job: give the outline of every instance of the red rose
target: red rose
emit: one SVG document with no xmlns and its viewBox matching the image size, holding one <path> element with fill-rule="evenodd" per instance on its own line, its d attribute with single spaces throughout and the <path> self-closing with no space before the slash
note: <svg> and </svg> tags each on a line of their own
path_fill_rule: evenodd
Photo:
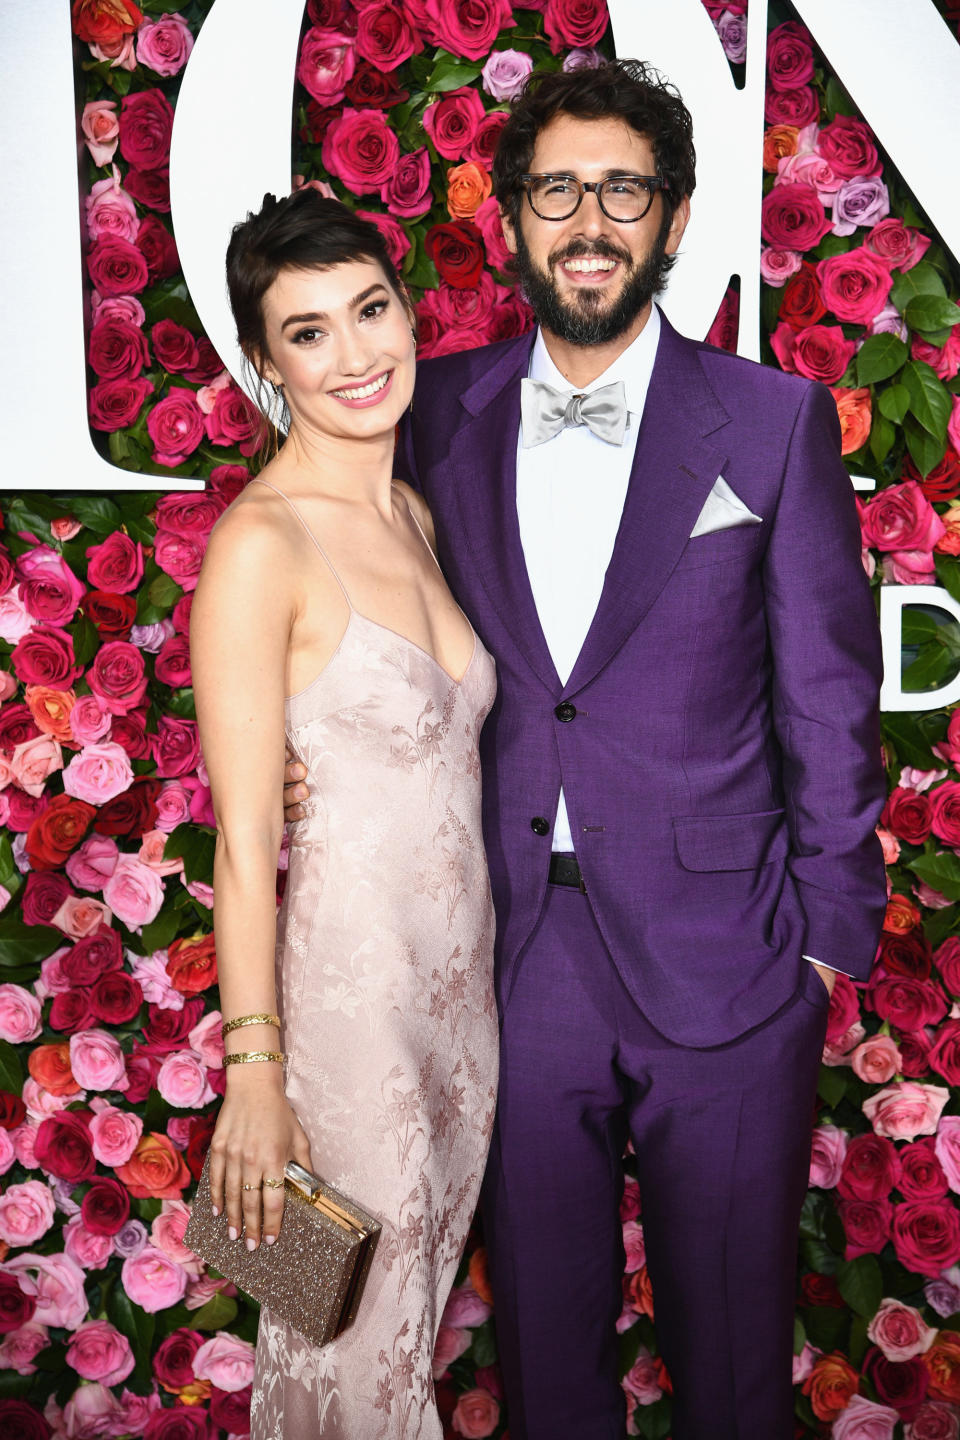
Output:
<svg viewBox="0 0 960 1440">
<path fill-rule="evenodd" d="M 376 193 L 388 179 L 399 159 L 399 141 L 382 113 L 373 109 L 355 110 L 347 108 L 328 128 L 322 141 L 322 162 L 328 172 L 340 178 L 350 191 L 356 194 Z"/>
<path fill-rule="evenodd" d="M 185 1153 L 185 1158 L 194 1179 L 198 1181 L 215 1127 L 216 1117 L 200 1115 L 192 1118 L 189 1138 Z"/>
<path fill-rule="evenodd" d="M 43 1169 L 74 1186 L 92 1178 L 96 1168 L 89 1128 L 89 1112 L 62 1110 L 40 1122 L 35 1141 L 35 1157 Z"/>
<path fill-rule="evenodd" d="M 400 88 L 394 74 L 380 70 L 365 60 L 360 60 L 353 75 L 345 87 L 345 98 L 352 106 L 361 107 L 367 106 L 379 109 L 390 108 L 409 99 L 409 92 Z"/>
<path fill-rule="evenodd" d="M 72 989 L 53 996 L 48 1021 L 50 1028 L 59 1034 L 71 1035 L 88 1028 L 94 1023 L 94 1017 L 87 990 Z"/>
<path fill-rule="evenodd" d="M 194 1383 L 193 1360 L 203 1341 L 203 1336 L 190 1328 L 180 1327 L 164 1339 L 152 1357 L 153 1373 L 160 1386 L 169 1392 L 176 1394 L 183 1388 Z"/>
<path fill-rule="evenodd" d="M 41 733 L 28 706 L 21 702 L 11 704 L 4 703 L 0 711 L 0 749 L 12 750 L 17 745 L 25 741 L 36 737 Z"/>
<path fill-rule="evenodd" d="M 49 1440 L 53 1433 L 43 1414 L 27 1401 L 14 1398 L 0 1399 L 0 1433 L 18 1440 Z M 94 3 L 94 0 L 75 0 L 75 6 Z M 110 0 L 99 0 L 104 5 Z"/>
<path fill-rule="evenodd" d="M 892 285 L 892 275 L 888 268 L 869 251 L 861 246 L 851 251 L 830 257 L 817 263 L 817 271 L 824 302 L 840 320 L 863 325 L 868 324 L 885 305 Z"/>
<path fill-rule="evenodd" d="M 960 459 L 954 450 L 948 448 L 943 460 L 931 470 L 926 477 L 922 476 L 909 456 L 905 456 L 902 468 L 902 479 L 918 482 L 926 498 L 932 504 L 950 501 L 960 495 Z"/>
<path fill-rule="evenodd" d="M 878 176 L 882 170 L 871 129 L 860 119 L 838 114 L 833 121 L 821 128 L 817 140 L 817 150 L 821 157 L 829 163 L 835 175 L 845 179 L 857 176 Z"/>
<path fill-rule="evenodd" d="M 899 785 L 889 795 L 881 817 L 881 825 L 906 842 L 913 845 L 921 845 L 931 832 L 931 805 L 928 795 Z"/>
<path fill-rule="evenodd" d="M 822 1275 L 815 1273 L 808 1273 L 801 1278 L 801 1301 L 803 1305 L 845 1309 L 846 1303 L 839 1291 L 835 1277 L 831 1275 Z"/>
<path fill-rule="evenodd" d="M 301 138 L 306 142 L 321 144 L 328 129 L 332 123 L 343 114 L 343 106 L 325 106 L 314 100 L 310 100 L 307 104 L 306 115 L 306 126 L 301 129 Z"/>
<path fill-rule="evenodd" d="M 149 362 L 149 351 L 145 335 L 139 327 L 116 316 L 105 316 L 92 327 L 88 349 L 89 363 L 96 374 L 103 379 L 116 379 L 135 377 Z"/>
<path fill-rule="evenodd" d="M 156 732 L 150 738 L 151 751 L 154 757 L 158 776 L 168 778 L 189 774 L 196 769 L 199 758 L 199 739 L 196 721 L 169 715 L 161 715 Z"/>
<path fill-rule="evenodd" d="M 790 125 L 799 129 L 819 119 L 820 111 L 820 102 L 816 92 L 812 87 L 803 86 L 793 89 L 780 91 L 768 86 L 765 99 L 765 119 L 768 124 Z"/>
<path fill-rule="evenodd" d="M 605 33 L 609 19 L 605 0 L 547 0 L 544 18 L 544 28 L 552 53 L 556 54 L 567 48 L 586 48 L 596 45 Z M 512 20 L 508 19 L 503 24 L 513 24 Z"/>
<path fill-rule="evenodd" d="M 930 1067 L 930 1054 L 931 1042 L 924 1032 L 901 1032 L 897 1043 L 900 1054 L 901 1071 L 907 1078 L 919 1078 L 928 1074 Z"/>
<path fill-rule="evenodd" d="M 139 705 L 144 698 L 147 684 L 145 665 L 142 654 L 137 647 L 127 641 L 113 641 L 101 646 L 86 677 L 90 687 L 111 713 L 122 715 Z"/>
<path fill-rule="evenodd" d="M 905 1145 L 900 1149 L 901 1175 L 897 1186 L 906 1200 L 930 1201 L 945 1198 L 949 1188 L 947 1180 L 935 1152 L 935 1141 L 933 1137 L 927 1136 Z"/>
<path fill-rule="evenodd" d="M 130 1217 L 130 1202 L 129 1193 L 121 1183 L 112 1177 L 98 1177 L 84 1196 L 81 1206 L 81 1212 L 84 1224 L 89 1231 L 98 1235 L 116 1235 Z"/>
<path fill-rule="evenodd" d="M 812 249 L 833 227 L 815 190 L 808 185 L 797 183 L 786 183 L 775 187 L 764 198 L 762 205 L 762 235 L 771 245 L 800 250 Z"/>
<path fill-rule="evenodd" d="M 129 595 L 114 594 L 99 590 L 92 590 L 84 597 L 83 612 L 94 625 L 103 641 L 126 639 L 136 618 L 137 603 L 135 598 Z"/>
<path fill-rule="evenodd" d="M 787 22 L 776 27 L 769 35 L 767 45 L 767 69 L 770 85 L 777 91 L 791 90 L 812 81 L 814 69 L 812 44 L 809 32 L 804 25 L 794 22 Z"/>
<path fill-rule="evenodd" d="M 960 781 L 947 781 L 930 792 L 932 811 L 932 831 L 950 846 L 960 846 Z"/>
<path fill-rule="evenodd" d="M 863 1254 L 880 1253 L 890 1238 L 894 1207 L 888 1199 L 865 1200 L 841 1199 L 837 1207 L 846 1237 L 844 1259 L 849 1260 Z"/>
<path fill-rule="evenodd" d="M 186 995 L 196 995 L 217 982 L 217 966 L 214 937 L 210 934 L 176 938 L 169 946 L 166 970 L 173 988 Z"/>
<path fill-rule="evenodd" d="M 946 988 L 951 995 L 960 997 L 960 940 L 953 935 L 943 942 L 934 953 L 934 960 Z"/>
<path fill-rule="evenodd" d="M 308 0 L 307 11 L 312 23 L 322 28 L 349 29 L 356 24 L 356 16 L 350 13 L 348 0 Z"/>
<path fill-rule="evenodd" d="M 930 1051 L 929 1058 L 930 1066 L 947 1081 L 950 1086 L 960 1085 L 960 1020 L 951 1019 L 942 1026 Z"/>
<path fill-rule="evenodd" d="M 15 581 L 15 570 L 9 553 L 4 546 L 0 545 L 0 595 L 4 594 L 11 588 Z"/>
<path fill-rule="evenodd" d="M 26 1107 L 20 1097 L 8 1091 L 0 1090 L 0 1128 L 10 1131 L 15 1129 L 26 1119 Z"/>
<path fill-rule="evenodd" d="M 253 455 L 259 446 L 263 427 L 262 417 L 243 392 L 234 383 L 217 392 L 213 410 L 206 417 L 205 423 L 208 437 L 216 445 L 227 447 L 237 445 L 242 453 L 247 456 Z"/>
<path fill-rule="evenodd" d="M 27 925 L 50 925 L 54 916 L 66 898 L 74 893 L 66 877 L 60 872 L 30 872 L 27 877 L 22 903 L 22 920 Z"/>
<path fill-rule="evenodd" d="M 875 1201 L 886 1197 L 899 1182 L 900 1164 L 895 1146 L 889 1138 L 867 1134 L 853 1137 L 848 1145 L 837 1190 L 840 1195 L 851 1200 Z"/>
<path fill-rule="evenodd" d="M 160 319 L 153 327 L 151 337 L 158 363 L 169 373 L 180 373 L 196 365 L 199 360 L 199 353 L 196 339 L 189 330 L 169 318 Z"/>
<path fill-rule="evenodd" d="M 153 388 L 149 380 L 141 377 L 115 380 L 106 380 L 91 388 L 89 395 L 89 408 L 90 424 L 94 429 L 111 432 L 126 428 L 133 424 Z"/>
<path fill-rule="evenodd" d="M 143 20 L 143 14 L 132 0 L 73 0 L 72 11 L 72 25 L 74 32 L 81 41 L 93 45 L 101 46 L 119 41 L 124 36 L 133 33 Z"/>
<path fill-rule="evenodd" d="M 149 1418 L 143 1432 L 143 1440 L 209 1440 L 210 1434 L 209 1418 L 203 1406 L 178 1404 L 170 1408 L 162 1408 L 153 1412 Z"/>
<path fill-rule="evenodd" d="M 450 91 L 425 109 L 423 120 L 424 128 L 439 155 L 446 159 L 460 159 L 471 144 L 486 113 L 480 96 L 476 90 L 468 86 Z"/>
<path fill-rule="evenodd" d="M 146 714 L 145 710 L 137 709 L 124 716 L 114 716 L 110 731 L 110 737 L 112 741 L 122 746 L 131 760 L 148 758 L 150 753 L 149 740 L 145 728 Z M 102 819 L 105 807 L 101 807 L 100 815 Z"/>
<path fill-rule="evenodd" d="M 821 298 L 815 265 L 803 260 L 800 270 L 790 279 L 785 287 L 779 311 L 779 319 L 795 330 L 802 330 L 822 319 L 827 312 Z"/>
<path fill-rule="evenodd" d="M 899 1030 L 916 1031 L 927 1025 L 935 1025 L 944 1017 L 948 1007 L 945 999 L 933 980 L 918 980 L 898 975 L 872 979 L 867 991 L 867 1004 L 884 1020 L 888 1021 Z"/>
<path fill-rule="evenodd" d="M 249 1430 L 252 1387 L 248 1385 L 238 1392 L 226 1392 L 214 1385 L 211 1392 L 210 1405 L 210 1417 L 212 1422 L 221 1429 L 231 1434 L 246 1434 Z"/>
<path fill-rule="evenodd" d="M 376 0 L 361 10 L 358 19 L 356 42 L 358 53 L 386 72 L 393 70 L 422 47 L 422 38 L 409 22 L 400 7 L 389 0 Z"/>
<path fill-rule="evenodd" d="M 105 233 L 90 250 L 87 259 L 87 267 L 92 283 L 102 297 L 137 294 L 146 287 L 149 281 L 149 273 L 145 258 L 136 246 L 118 236 Z"/>
<path fill-rule="evenodd" d="M 169 277 L 177 272 L 180 267 L 179 257 L 173 236 L 155 215 L 146 215 L 140 223 L 135 244 L 145 259 L 151 282 L 155 282 Z"/>
<path fill-rule="evenodd" d="M 871 1347 L 864 1364 L 864 1372 L 873 1384 L 880 1404 L 891 1406 L 896 1409 L 904 1421 L 911 1421 L 926 1396 L 929 1384 L 929 1375 L 921 1356 L 915 1356 L 909 1359 L 893 1361 L 887 1359 L 879 1348 Z"/>
<path fill-rule="evenodd" d="M 148 1008 L 148 1019 L 144 1027 L 144 1036 L 153 1051 L 163 1055 L 175 1050 L 187 1047 L 189 1033 L 199 1022 L 204 1012 L 204 1002 L 197 997 L 185 1001 L 182 1009 L 178 1011 L 151 1003 Z"/>
<path fill-rule="evenodd" d="M 932 948 L 922 930 L 914 930 L 904 935 L 882 934 L 880 943 L 879 960 L 887 974 L 905 976 L 918 980 L 928 980 L 932 969 Z"/>
<path fill-rule="evenodd" d="M 805 377 L 827 384 L 833 384 L 839 381 L 845 372 L 855 352 L 855 342 L 847 339 L 839 326 L 813 325 L 796 331 L 783 323 L 777 330 L 791 338 L 787 364 L 781 359 L 782 368 Z"/>
<path fill-rule="evenodd" d="M 119 148 L 125 160 L 132 166 L 142 171 L 154 170 L 168 164 L 173 120 L 173 110 L 162 91 L 155 88 L 129 94 L 123 98 L 119 123 Z"/>
<path fill-rule="evenodd" d="M 176 634 L 166 639 L 156 657 L 155 668 L 155 677 L 157 682 L 175 689 L 191 685 L 190 649 L 188 637 Z"/>
<path fill-rule="evenodd" d="M 908 1270 L 934 1279 L 960 1259 L 960 1215 L 949 1199 L 937 1202 L 908 1202 L 897 1206 L 893 1216 L 893 1244 L 898 1259 Z"/>
<path fill-rule="evenodd" d="M 147 421 L 147 429 L 155 448 L 152 458 L 158 464 L 169 467 L 178 466 L 197 449 L 204 437 L 204 416 L 197 403 L 195 393 L 183 387 L 172 387 L 167 396 L 152 408 Z"/>
<path fill-rule="evenodd" d="M 74 987 L 88 989 L 102 974 L 121 969 L 123 962 L 123 946 L 118 932 L 106 924 L 101 924 L 93 934 L 80 938 L 61 959 L 61 972 Z"/>
<path fill-rule="evenodd" d="M 138 838 L 155 827 L 157 815 L 156 799 L 162 787 L 159 781 L 150 777 L 142 777 L 135 780 L 127 790 L 99 808 L 93 829 L 98 833 L 112 835 L 126 835 Z M 112 731 L 116 738 L 118 722 L 115 722 Z"/>
<path fill-rule="evenodd" d="M 35 684 L 62 690 L 67 689 L 82 672 L 82 668 L 76 664 L 71 634 L 61 628 L 38 623 L 15 645 L 10 657 L 14 672 L 19 680 L 26 685 Z"/>
<path fill-rule="evenodd" d="M 166 213 L 170 211 L 169 167 L 162 166 L 152 170 L 129 169 L 124 181 L 124 187 L 129 195 L 143 206 Z"/>
<path fill-rule="evenodd" d="M 244 488 L 250 477 L 249 470 L 243 465 L 221 465 L 212 470 L 207 482 L 209 492 L 217 496 L 226 508 Z"/>
<path fill-rule="evenodd" d="M 425 8 L 435 43 L 459 56 L 475 60 L 483 59 L 489 54 L 500 31 L 512 26 L 514 21 L 508 0 L 427 0 Z M 566 0 L 565 8 L 576 10 L 592 0 Z"/>
<path fill-rule="evenodd" d="M 35 1296 L 25 1294 L 21 1289 L 16 1276 L 12 1273 L 0 1270 L 0 1334 L 8 1334 L 33 1318 L 37 1302 Z"/>
<path fill-rule="evenodd" d="M 484 255 L 480 231 L 472 221 L 455 221 L 434 226 L 427 232 L 425 243 L 427 254 L 436 266 L 441 279 L 459 289 L 478 285 L 484 266 Z"/>
<path fill-rule="evenodd" d="M 26 851 L 31 864 L 37 871 L 60 868 L 72 852 L 83 840 L 97 812 L 95 807 L 65 794 L 55 795 L 45 810 L 33 820 L 26 834 Z"/>
<path fill-rule="evenodd" d="M 89 1002 L 95 1018 L 109 1025 L 121 1025 L 133 1020 L 138 1013 L 143 1001 L 142 987 L 139 982 L 122 970 L 114 970 L 99 976 L 89 993 Z"/>
<path fill-rule="evenodd" d="M 88 547 L 85 552 L 88 560 L 88 583 L 97 590 L 103 590 L 113 594 L 126 593 L 136 589 L 143 577 L 144 562 L 142 544 L 133 541 L 124 531 L 115 531 L 98 544 Z"/>
</svg>

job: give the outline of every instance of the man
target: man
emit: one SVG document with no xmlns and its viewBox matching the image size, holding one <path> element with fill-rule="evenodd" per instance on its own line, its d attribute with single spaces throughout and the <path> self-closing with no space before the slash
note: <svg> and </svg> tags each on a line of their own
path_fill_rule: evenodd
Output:
<svg viewBox="0 0 960 1440">
<path fill-rule="evenodd" d="M 512 1440 L 620 1440 L 625 1428 L 615 1337 L 623 1259 L 618 1211 L 623 1146 L 633 1139 L 657 1332 L 675 1390 L 673 1440 L 784 1440 L 793 1433 L 790 1367 L 798 1216 L 806 1185 L 812 1109 L 833 969 L 867 977 L 886 898 L 876 824 L 883 797 L 877 718 L 880 648 L 833 400 L 825 389 L 681 338 L 652 304 L 681 242 L 695 180 L 690 118 L 678 96 L 645 66 L 627 61 L 539 79 L 515 105 L 493 167 L 505 232 L 540 327 L 535 335 L 423 364 L 398 466 L 421 488 L 434 516 L 441 562 L 455 593 L 499 664 L 500 695 L 483 734 L 485 837 L 498 916 L 501 1091 L 484 1208 Z"/>
</svg>

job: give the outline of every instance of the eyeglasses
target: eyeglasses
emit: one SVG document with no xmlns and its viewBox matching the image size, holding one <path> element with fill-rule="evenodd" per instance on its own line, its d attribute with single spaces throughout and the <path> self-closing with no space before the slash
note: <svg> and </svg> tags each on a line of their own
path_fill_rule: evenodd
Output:
<svg viewBox="0 0 960 1440">
<path fill-rule="evenodd" d="M 631 223 L 643 218 L 651 207 L 656 190 L 665 190 L 669 188 L 660 177 L 623 174 L 610 176 L 599 182 L 583 182 L 568 174 L 524 174 L 519 177 L 519 183 L 525 191 L 531 208 L 538 217 L 546 220 L 561 221 L 571 217 L 580 206 L 585 192 L 593 191 L 604 215 L 618 223 Z"/>
</svg>

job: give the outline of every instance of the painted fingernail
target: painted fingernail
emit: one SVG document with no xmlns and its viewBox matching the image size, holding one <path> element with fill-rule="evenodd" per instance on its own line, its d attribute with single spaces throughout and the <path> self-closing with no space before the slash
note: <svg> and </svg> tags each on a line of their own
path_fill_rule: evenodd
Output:
<svg viewBox="0 0 960 1440">
<path fill-rule="evenodd" d="M 269 1246 L 274 1244 L 277 1237 L 271 1234 L 265 1237 L 265 1243 Z"/>
<path fill-rule="evenodd" d="M 297 787 L 296 795 L 300 798 L 305 798 L 308 794 L 308 789 L 302 785 Z"/>
<path fill-rule="evenodd" d="M 245 1241 L 247 1250 L 252 1252 L 256 1247 L 257 1242 L 251 1237 L 247 1237 L 246 1242 Z"/>
<path fill-rule="evenodd" d="M 235 1226 L 231 1225 L 228 1229 L 228 1235 L 230 1240 L 234 1241 L 238 1238 L 238 1234 L 237 1230 Z"/>
<path fill-rule="evenodd" d="M 211 1208 L 213 1217 L 218 1217 L 220 1212 L 218 1207 L 216 1205 L 212 1205 Z"/>
</svg>

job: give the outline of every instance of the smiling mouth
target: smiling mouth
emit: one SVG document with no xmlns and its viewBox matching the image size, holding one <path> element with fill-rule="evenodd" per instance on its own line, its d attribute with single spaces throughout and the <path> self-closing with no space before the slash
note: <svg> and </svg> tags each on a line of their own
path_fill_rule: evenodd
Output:
<svg viewBox="0 0 960 1440">
<path fill-rule="evenodd" d="M 614 271 L 618 266 L 619 262 L 605 257 L 591 256 L 593 257 L 579 257 L 567 259 L 561 262 L 561 268 L 568 273 L 597 273 Z"/>
<path fill-rule="evenodd" d="M 386 371 L 373 380 L 361 386 L 334 390 L 330 392 L 336 398 L 353 401 L 366 399 L 375 395 L 384 389 L 390 379 L 392 372 Z"/>
</svg>

